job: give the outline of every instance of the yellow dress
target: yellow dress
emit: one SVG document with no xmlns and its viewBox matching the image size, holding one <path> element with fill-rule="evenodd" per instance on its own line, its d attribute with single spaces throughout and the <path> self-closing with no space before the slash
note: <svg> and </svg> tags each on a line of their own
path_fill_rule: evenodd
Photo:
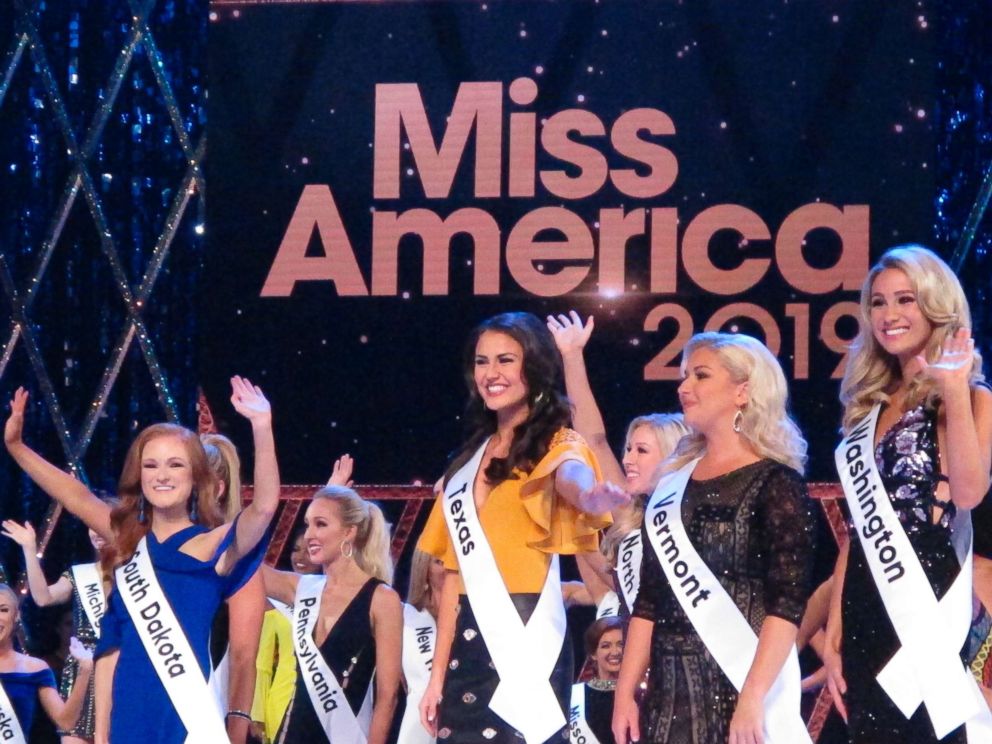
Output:
<svg viewBox="0 0 992 744">
<path fill-rule="evenodd" d="M 256 685 L 251 714 L 252 719 L 263 723 L 267 742 L 273 741 L 287 709 L 295 687 L 296 662 L 292 641 L 292 627 L 290 622 L 279 610 L 271 609 L 264 614 L 256 665 Z"/>
</svg>

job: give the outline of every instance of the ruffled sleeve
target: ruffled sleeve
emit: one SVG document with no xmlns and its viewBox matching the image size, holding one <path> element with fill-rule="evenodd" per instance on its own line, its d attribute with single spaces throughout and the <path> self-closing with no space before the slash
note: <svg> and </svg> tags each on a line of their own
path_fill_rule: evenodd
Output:
<svg viewBox="0 0 992 744">
<path fill-rule="evenodd" d="M 122 623 L 121 613 L 125 611 L 116 586 L 111 591 L 108 597 L 105 612 L 100 621 L 100 636 L 97 642 L 94 653 L 95 658 L 99 658 L 120 648 Z"/>
<path fill-rule="evenodd" d="M 271 523 L 264 535 L 253 548 L 240 558 L 226 578 L 223 590 L 223 595 L 225 599 L 238 592 L 251 578 L 259 568 L 267 550 L 272 533 Z M 230 528 L 216 549 L 211 561 L 216 564 L 227 549 L 233 545 L 236 535 L 236 530 L 241 514 L 239 513 L 232 523 Z"/>
<path fill-rule="evenodd" d="M 548 452 L 529 474 L 524 476 L 520 489 L 521 501 L 528 515 L 537 528 L 538 537 L 528 540 L 528 546 L 546 553 L 573 554 L 598 550 L 598 532 L 610 525 L 612 521 L 609 514 L 593 515 L 580 511 L 555 492 L 555 473 L 558 467 L 567 461 L 572 460 L 588 465 L 593 471 L 598 482 L 603 479 L 596 457 L 581 436 L 572 429 L 561 429 L 553 437 Z"/>
<path fill-rule="evenodd" d="M 436 498 L 426 524 L 417 544 L 418 549 L 442 560 L 446 569 L 459 571 L 457 559 L 449 534 L 443 511 L 443 497 L 439 494 Z"/>
</svg>

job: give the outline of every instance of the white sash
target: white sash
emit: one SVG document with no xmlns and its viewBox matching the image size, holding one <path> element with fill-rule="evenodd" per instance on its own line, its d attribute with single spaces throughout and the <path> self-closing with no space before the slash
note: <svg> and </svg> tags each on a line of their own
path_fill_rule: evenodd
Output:
<svg viewBox="0 0 992 744">
<path fill-rule="evenodd" d="M 758 638 L 737 606 L 692 545 L 682 521 L 681 506 L 685 488 L 699 459 L 662 478 L 650 499 L 644 519 L 650 541 L 673 592 L 703 643 L 737 691 L 741 691 L 757 650 Z M 797 653 L 794 646 L 764 700 L 764 739 L 767 744 L 810 744 L 811 740 L 800 714 L 801 679 Z"/>
<path fill-rule="evenodd" d="M 71 569 L 78 599 L 97 638 L 100 638 L 100 623 L 105 611 L 106 603 L 101 575 L 96 563 L 76 564 Z"/>
<path fill-rule="evenodd" d="M 490 545 L 481 526 L 474 501 L 473 484 L 488 442 L 484 442 L 472 458 L 449 481 L 445 490 L 443 506 L 448 529 L 455 548 L 464 585 L 474 614 L 500 680 L 488 707 L 522 734 L 527 744 L 539 744 L 557 733 L 567 723 L 549 680 L 565 639 L 566 619 L 561 593 L 558 555 L 552 557 L 541 595 L 527 625 L 523 623 L 505 586 Z"/>
<path fill-rule="evenodd" d="M 147 537 L 143 537 L 130 560 L 116 569 L 117 588 L 144 648 L 171 702 L 187 731 L 186 744 L 214 744 L 227 738 L 223 719 L 187 637 L 159 583 L 147 551 Z"/>
<path fill-rule="evenodd" d="M 368 735 L 353 712 L 333 671 L 329 668 L 313 638 L 313 632 L 319 615 L 322 592 L 326 583 L 325 575 L 300 575 L 293 608 L 293 622 L 294 644 L 297 660 L 314 711 L 329 742 L 336 744 L 365 744 Z"/>
<path fill-rule="evenodd" d="M 617 548 L 617 578 L 618 590 L 622 594 L 628 613 L 632 613 L 634 604 L 639 590 L 641 576 L 640 572 L 643 550 L 641 530 L 636 529 L 629 532 L 620 542 Z"/>
<path fill-rule="evenodd" d="M 230 696 L 229 692 L 230 688 L 230 645 L 225 650 L 222 658 L 218 663 L 216 667 L 211 668 L 208 684 L 216 698 L 219 710 L 223 711 L 227 711 L 229 707 Z"/>
<path fill-rule="evenodd" d="M 277 599 L 268 596 L 267 599 L 274 609 L 278 610 L 290 623 L 292 626 L 293 618 L 293 607 L 284 603 Z"/>
<path fill-rule="evenodd" d="M 436 639 L 436 622 L 427 609 L 418 611 L 413 605 L 403 604 L 404 619 L 402 665 L 407 687 L 406 707 L 398 735 L 398 744 L 432 744 L 435 740 L 421 724 L 419 714 L 419 703 L 429 682 Z"/>
<path fill-rule="evenodd" d="M 616 592 L 611 591 L 607 591 L 602 598 L 596 608 L 596 612 L 595 619 L 598 620 L 607 617 L 619 617 L 620 599 Z"/>
<path fill-rule="evenodd" d="M 3 686 L 2 681 L 0 681 L 0 742 L 14 744 L 27 744 L 27 740 L 24 734 L 14 708 Z"/>
<path fill-rule="evenodd" d="M 835 461 L 858 538 L 887 613 L 902 646 L 875 679 L 908 719 L 923 702 L 939 739 L 966 722 L 969 742 L 992 742 L 992 718 L 975 681 L 958 656 L 968 632 L 971 618 L 972 536 L 970 513 L 960 509 L 951 527 L 952 541 L 961 566 L 960 573 L 939 603 L 879 477 L 874 455 L 875 434 L 880 408 L 877 404 L 865 419 L 857 424 L 835 451 Z"/>
<path fill-rule="evenodd" d="M 572 744 L 601 744 L 590 727 L 585 717 L 586 683 L 577 683 L 572 686 L 570 710 L 570 718 L 569 739 Z"/>
</svg>

